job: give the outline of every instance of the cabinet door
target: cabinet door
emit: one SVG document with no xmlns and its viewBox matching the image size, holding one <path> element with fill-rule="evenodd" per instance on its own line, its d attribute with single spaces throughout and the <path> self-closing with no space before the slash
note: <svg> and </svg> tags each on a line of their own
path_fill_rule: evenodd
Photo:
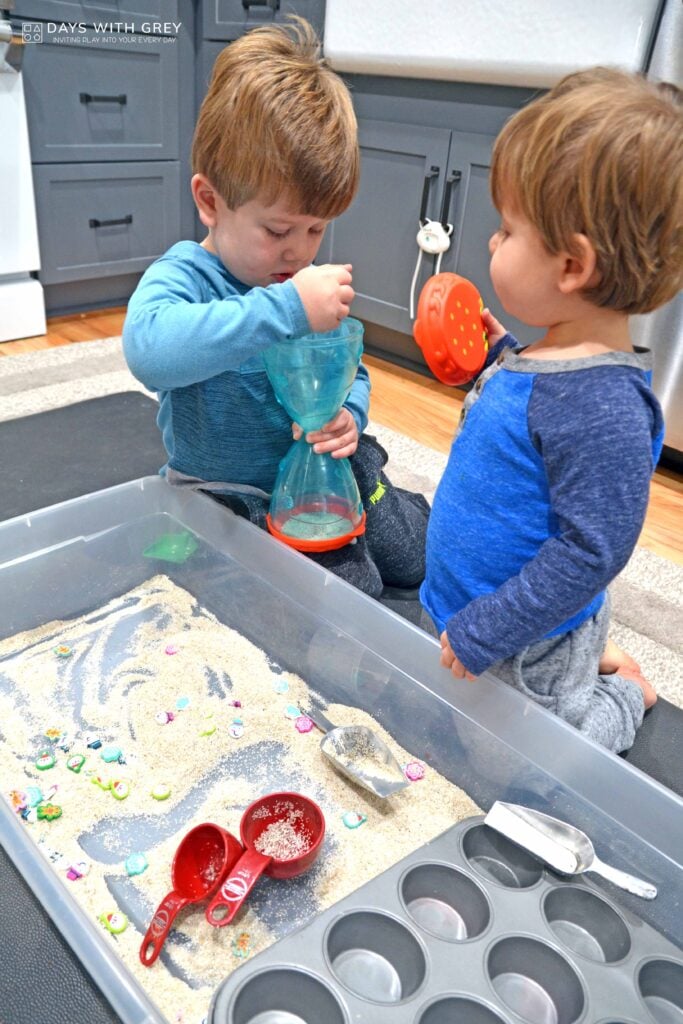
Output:
<svg viewBox="0 0 683 1024">
<path fill-rule="evenodd" d="M 486 305 L 519 340 L 530 342 L 539 336 L 539 331 L 530 328 L 505 312 L 500 305 L 493 289 L 489 272 L 489 240 L 500 224 L 500 216 L 491 199 L 488 183 L 493 137 L 454 132 L 452 138 L 444 196 L 440 216 L 454 227 L 450 250 L 443 256 L 441 270 L 458 273 L 476 285 Z"/>
<path fill-rule="evenodd" d="M 355 297 L 353 316 L 409 334 L 413 328 L 409 313 L 410 288 L 418 254 L 416 242 L 424 187 L 427 180 L 426 216 L 432 218 L 437 215 L 439 198 L 443 187 L 451 132 L 446 130 L 379 121 L 361 120 L 358 125 L 361 150 L 361 176 L 359 192 L 351 207 L 329 227 L 317 262 L 352 263 Z M 432 258 L 422 258 L 422 272 L 416 290 L 416 298 L 422 283 L 431 272 Z"/>
<path fill-rule="evenodd" d="M 139 273 L 179 238 L 179 178 L 177 162 L 147 161 L 142 163 L 44 164 L 33 167 L 42 267 L 40 278 L 45 285 Z"/>
<path fill-rule="evenodd" d="M 129 23 L 138 18 L 138 23 L 133 31 L 146 32 L 163 32 L 172 33 L 174 29 L 163 26 L 178 19 L 177 0 L 98 0 L 37 0 L 14 0 L 13 14 L 24 17 L 50 20 L 53 24 L 62 22 L 93 24 L 95 20 L 101 21 Z M 143 19 L 149 27 L 142 28 Z M 154 30 L 152 25 L 162 26 Z"/>
<path fill-rule="evenodd" d="M 37 46 L 26 46 L 23 73 L 33 163 L 120 160 L 176 159 L 178 154 L 178 51 L 174 41 L 166 42 L 158 38 L 122 35 L 119 43 L 86 46 L 62 45 L 53 39 Z"/>
<path fill-rule="evenodd" d="M 251 29 L 260 25 L 284 21 L 289 14 L 296 14 L 305 18 L 312 24 L 318 35 L 322 36 L 324 24 L 324 0 L 204 0 L 202 7 L 203 25 L 202 32 L 205 39 L 234 40 Z"/>
</svg>

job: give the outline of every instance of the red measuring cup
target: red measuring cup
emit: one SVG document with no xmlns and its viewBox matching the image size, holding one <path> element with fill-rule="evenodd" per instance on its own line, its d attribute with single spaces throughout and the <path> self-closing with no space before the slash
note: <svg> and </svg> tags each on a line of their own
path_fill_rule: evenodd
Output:
<svg viewBox="0 0 683 1024">
<path fill-rule="evenodd" d="M 173 889 L 160 903 L 140 947 L 140 959 L 144 966 L 151 966 L 155 961 L 178 912 L 187 905 L 209 898 L 216 890 L 227 874 L 239 860 L 244 851 L 242 845 L 232 834 L 215 824 L 205 823 L 194 827 L 181 841 L 173 859 L 171 874 Z"/>
<path fill-rule="evenodd" d="M 252 803 L 244 812 L 240 825 L 240 835 L 246 851 L 234 866 L 207 908 L 206 917 L 210 924 L 221 927 L 231 922 L 242 904 L 262 873 L 281 879 L 294 877 L 306 871 L 314 862 L 319 852 L 325 833 L 325 821 L 321 810 L 315 802 L 300 794 L 281 792 L 267 795 Z"/>
</svg>

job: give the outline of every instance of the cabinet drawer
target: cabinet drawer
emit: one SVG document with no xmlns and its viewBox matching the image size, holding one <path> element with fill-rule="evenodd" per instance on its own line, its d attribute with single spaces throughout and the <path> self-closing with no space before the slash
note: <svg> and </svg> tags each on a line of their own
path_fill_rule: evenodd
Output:
<svg viewBox="0 0 683 1024">
<path fill-rule="evenodd" d="M 40 276 L 43 283 L 48 284 L 140 272 L 179 238 L 179 174 L 177 162 L 142 164 L 42 165 L 33 167 L 42 269 Z"/>
<path fill-rule="evenodd" d="M 289 14 L 297 14 L 305 18 L 312 24 L 319 36 L 323 34 L 324 20 L 325 0 L 203 0 L 203 36 L 207 39 L 232 40 L 249 30 L 260 25 L 284 21 Z"/>
<path fill-rule="evenodd" d="M 40 0 L 15 0 L 12 13 L 25 18 L 45 19 L 55 22 L 80 22 L 91 25 L 96 21 L 113 21 L 130 22 L 134 20 L 141 24 L 143 20 L 151 22 L 178 21 L 178 9 L 177 0 L 108 0 Z"/>
<path fill-rule="evenodd" d="M 53 39 L 25 47 L 23 69 L 32 157 L 33 162 L 171 159 L 178 158 L 178 48 L 176 39 L 121 35 L 116 43 L 60 44 Z"/>
</svg>

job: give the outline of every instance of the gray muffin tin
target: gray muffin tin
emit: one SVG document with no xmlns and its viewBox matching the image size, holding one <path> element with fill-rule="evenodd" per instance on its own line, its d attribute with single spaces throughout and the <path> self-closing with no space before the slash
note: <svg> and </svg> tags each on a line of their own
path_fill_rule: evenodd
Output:
<svg viewBox="0 0 683 1024">
<path fill-rule="evenodd" d="M 475 817 L 459 823 L 240 967 L 216 989 L 209 1014 L 210 1024 L 497 1024 L 677 1024 L 683 1021 L 683 952 L 649 926 L 582 880 L 565 881 L 545 868 L 539 861 Z"/>
</svg>

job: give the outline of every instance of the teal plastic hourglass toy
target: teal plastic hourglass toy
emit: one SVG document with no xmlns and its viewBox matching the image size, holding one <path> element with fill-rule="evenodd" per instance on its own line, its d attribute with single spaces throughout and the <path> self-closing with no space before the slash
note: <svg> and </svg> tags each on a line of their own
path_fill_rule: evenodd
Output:
<svg viewBox="0 0 683 1024">
<path fill-rule="evenodd" d="M 302 427 L 305 435 L 294 443 L 280 464 L 273 490 L 267 522 L 270 532 L 284 542 L 300 551 L 322 551 L 342 547 L 365 530 L 365 516 L 357 485 L 348 459 L 333 458 L 330 453 L 317 454 L 305 439 L 306 433 L 320 428 L 334 418 L 350 391 L 362 353 L 363 325 L 358 321 L 347 317 L 335 331 L 280 342 L 264 352 L 264 361 L 267 373 L 279 402 L 283 405 L 291 419 Z"/>
</svg>

